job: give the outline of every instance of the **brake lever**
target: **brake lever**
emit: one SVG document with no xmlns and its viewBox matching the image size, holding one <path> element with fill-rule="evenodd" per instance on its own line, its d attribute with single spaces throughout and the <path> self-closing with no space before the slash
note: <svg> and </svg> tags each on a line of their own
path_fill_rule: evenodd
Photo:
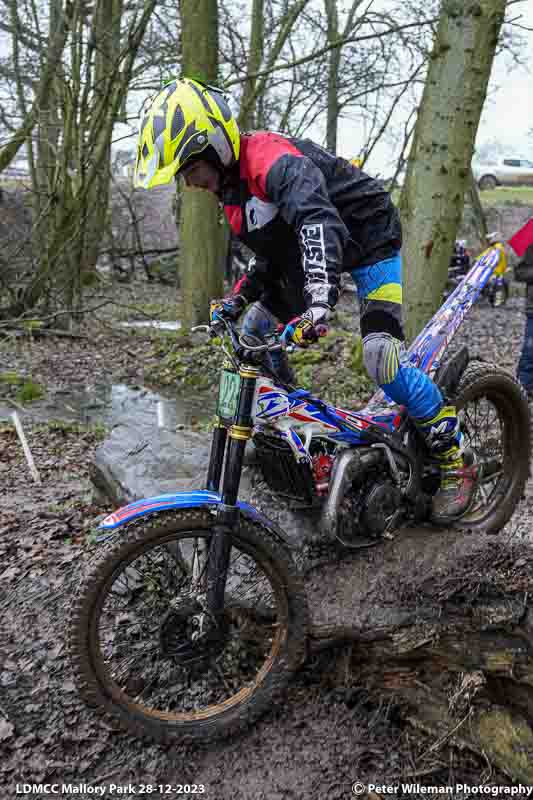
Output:
<svg viewBox="0 0 533 800">
<path fill-rule="evenodd" d="M 191 333 L 200 332 L 208 334 L 209 338 L 212 339 L 219 337 L 224 333 L 224 326 L 218 326 L 215 320 L 211 325 L 203 325 L 195 326 L 191 328 Z"/>
<path fill-rule="evenodd" d="M 294 349 L 291 345 L 287 345 L 284 341 L 280 339 L 275 335 L 265 337 L 265 344 L 254 346 L 242 341 L 242 337 L 239 337 L 239 344 L 243 349 L 252 353 L 260 353 L 285 351 L 290 352 Z"/>
<path fill-rule="evenodd" d="M 243 351 L 248 352 L 252 354 L 256 354 L 263 353 L 267 352 L 270 348 L 268 344 L 258 345 L 255 346 L 243 341 L 242 337 L 239 337 L 238 342 L 240 347 Z"/>
</svg>

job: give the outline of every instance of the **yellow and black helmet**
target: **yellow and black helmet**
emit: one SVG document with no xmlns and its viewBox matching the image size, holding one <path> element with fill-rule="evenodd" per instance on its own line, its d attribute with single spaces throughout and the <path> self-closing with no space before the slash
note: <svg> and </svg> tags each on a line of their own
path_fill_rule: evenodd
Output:
<svg viewBox="0 0 533 800">
<path fill-rule="evenodd" d="M 208 158 L 218 159 L 222 168 L 229 168 L 239 159 L 240 137 L 237 124 L 222 90 L 189 78 L 184 78 L 169 83 L 159 92 L 142 115 L 140 121 L 137 155 L 134 177 L 134 186 L 147 189 L 170 182 L 186 164 L 203 153 Z"/>
</svg>

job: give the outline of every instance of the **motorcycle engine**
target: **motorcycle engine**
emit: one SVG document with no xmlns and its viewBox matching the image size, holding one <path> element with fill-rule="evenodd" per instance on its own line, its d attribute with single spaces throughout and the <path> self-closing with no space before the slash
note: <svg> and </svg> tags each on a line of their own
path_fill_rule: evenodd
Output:
<svg viewBox="0 0 533 800">
<path fill-rule="evenodd" d="M 340 509 L 339 518 L 338 537 L 342 543 L 349 547 L 362 547 L 377 543 L 382 535 L 387 529 L 392 518 L 399 509 L 401 504 L 401 492 L 391 479 L 374 475 L 367 478 L 362 484 L 346 495 Z"/>
<path fill-rule="evenodd" d="M 400 492 L 394 483 L 390 480 L 384 480 L 373 485 L 369 492 L 363 499 L 359 521 L 360 526 L 368 533 L 372 535 L 381 535 L 386 529 L 391 517 L 397 510 L 400 504 L 401 496 Z"/>
</svg>

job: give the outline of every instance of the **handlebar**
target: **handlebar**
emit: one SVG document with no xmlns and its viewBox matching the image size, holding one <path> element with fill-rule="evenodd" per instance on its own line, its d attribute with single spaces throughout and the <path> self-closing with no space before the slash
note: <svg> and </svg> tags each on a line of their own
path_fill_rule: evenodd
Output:
<svg viewBox="0 0 533 800">
<path fill-rule="evenodd" d="M 245 337 L 239 335 L 234 322 L 224 317 L 219 317 L 209 325 L 202 325 L 196 326 L 191 329 L 192 332 L 204 332 L 209 334 L 210 338 L 217 338 L 224 330 L 229 336 L 234 350 L 237 355 L 242 357 L 245 353 L 257 354 L 271 352 L 278 352 L 282 350 L 290 352 L 294 349 L 292 345 L 288 345 L 281 339 L 279 335 L 274 333 L 268 336 L 267 341 L 263 344 L 255 345 L 248 342 Z"/>
</svg>

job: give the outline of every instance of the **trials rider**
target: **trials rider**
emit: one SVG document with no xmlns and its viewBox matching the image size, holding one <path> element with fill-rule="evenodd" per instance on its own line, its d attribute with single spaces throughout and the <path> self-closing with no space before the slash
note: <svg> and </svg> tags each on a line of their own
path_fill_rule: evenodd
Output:
<svg viewBox="0 0 533 800">
<path fill-rule="evenodd" d="M 463 463 L 463 442 L 455 407 L 446 405 L 439 389 L 426 374 L 406 361 L 402 323 L 402 294 L 401 227 L 398 212 L 382 184 L 342 158 L 338 158 L 310 140 L 291 137 L 272 132 L 240 133 L 223 91 L 185 77 L 168 83 L 154 98 L 141 118 L 134 186 L 149 189 L 182 176 L 187 186 L 214 192 L 222 204 L 234 234 L 256 254 L 256 262 L 222 303 L 220 310 L 234 320 L 248 307 L 243 326 L 245 332 L 263 335 L 275 329 L 279 319 L 285 326 L 284 338 L 303 348 L 317 339 L 316 325 L 325 325 L 338 300 L 340 273 L 349 271 L 356 285 L 360 302 L 360 323 L 365 367 L 372 378 L 394 402 L 405 406 L 441 468 L 441 486 L 433 501 L 433 519 L 444 523 L 463 514 L 469 505 L 473 491 L 472 471 Z"/>
</svg>

